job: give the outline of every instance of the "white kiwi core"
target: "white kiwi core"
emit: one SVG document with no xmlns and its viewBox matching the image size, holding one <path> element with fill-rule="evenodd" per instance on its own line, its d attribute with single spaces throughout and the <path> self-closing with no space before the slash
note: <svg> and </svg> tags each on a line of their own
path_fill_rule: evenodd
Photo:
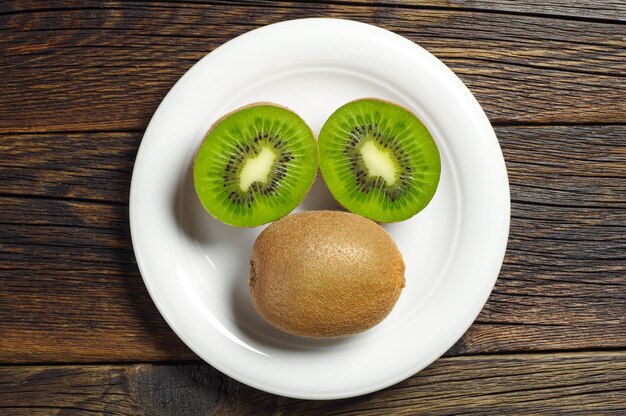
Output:
<svg viewBox="0 0 626 416">
<path fill-rule="evenodd" d="M 388 185 L 393 185 L 396 181 L 397 168 L 393 156 L 389 150 L 383 149 L 376 145 L 374 141 L 371 140 L 364 143 L 360 148 L 360 152 L 368 172 L 368 176 L 379 176 L 383 178 Z"/>
<path fill-rule="evenodd" d="M 256 157 L 248 159 L 245 163 L 240 175 L 240 181 L 239 186 L 242 191 L 246 192 L 254 182 L 266 183 L 273 164 L 277 156 L 273 151 L 268 148 L 264 148 Z"/>
</svg>

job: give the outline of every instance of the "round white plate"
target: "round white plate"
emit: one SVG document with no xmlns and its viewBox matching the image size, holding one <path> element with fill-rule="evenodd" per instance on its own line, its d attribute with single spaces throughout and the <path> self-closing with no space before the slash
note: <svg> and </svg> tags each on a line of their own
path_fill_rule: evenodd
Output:
<svg viewBox="0 0 626 416">
<path fill-rule="evenodd" d="M 423 369 L 453 345 L 469 327 L 485 303 L 499 273 L 507 242 L 510 213 L 508 182 L 502 153 L 491 125 L 476 100 L 458 78 L 439 60 L 409 40 L 380 28 L 351 21 L 328 19 L 306 19 L 283 22 L 254 30 L 222 45 L 193 66 L 175 85 L 158 108 L 145 133 L 134 167 L 130 198 L 130 221 L 134 250 L 145 284 L 162 315 L 181 339 L 205 361 L 231 377 L 259 389 L 286 396 L 310 399 L 334 399 L 360 395 L 387 387 Z M 377 97 L 396 102 L 414 111 L 429 128 L 439 147 L 442 159 L 441 185 L 428 208 L 406 222 L 385 225 L 399 246 L 406 263 L 406 286 L 394 310 L 379 326 L 359 335 L 337 340 L 309 340 L 284 334 L 265 323 L 253 310 L 247 284 L 251 247 L 263 227 L 240 229 L 221 224 L 204 211 L 195 194 L 192 175 L 193 156 L 210 125 L 228 111 L 255 101 L 268 101 L 287 106 L 303 117 L 317 134 L 326 118 L 343 103 L 362 97 Z M 300 210 L 338 208 L 319 177 Z"/>
</svg>

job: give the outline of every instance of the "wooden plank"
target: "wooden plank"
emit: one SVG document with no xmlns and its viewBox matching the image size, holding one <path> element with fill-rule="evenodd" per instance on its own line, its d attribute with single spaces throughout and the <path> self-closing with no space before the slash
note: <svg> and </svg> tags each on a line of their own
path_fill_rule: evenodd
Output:
<svg viewBox="0 0 626 416">
<path fill-rule="evenodd" d="M 512 126 L 495 128 L 508 166 L 514 200 L 529 204 L 552 204 L 593 207 L 597 206 L 617 208 L 624 206 L 626 192 L 625 185 L 617 179 L 624 177 L 626 126 L 555 126 L 537 127 Z M 4 134 L 0 137 L 0 193 L 5 194 L 61 198 L 77 198 L 127 204 L 132 169 L 143 132 L 113 133 Z"/>
<path fill-rule="evenodd" d="M 557 123 L 626 122 L 626 103 L 623 99 L 626 92 L 626 25 L 595 21 L 579 21 L 530 15 L 513 15 L 469 9 L 382 7 L 363 5 L 291 3 L 247 3 L 243 5 L 213 1 L 198 3 L 158 2 L 131 2 L 87 3 L 77 1 L 55 3 L 47 8 L 35 7 L 29 2 L 5 2 L 0 17 L 0 25 L 3 29 L 0 45 L 3 97 L 0 103 L 0 132 L 126 130 L 143 129 L 166 92 L 193 63 L 223 42 L 256 27 L 283 20 L 321 15 L 373 23 L 403 35 L 423 46 L 447 63 L 466 83 L 482 104 L 491 120 L 498 123 L 518 122 Z"/>
<path fill-rule="evenodd" d="M 468 9 L 496 13 L 501 13 L 539 15 L 580 20 L 590 19 L 605 20 L 615 22 L 626 22 L 626 3 L 620 0 L 599 1 L 595 0 L 571 0 L 567 1 L 553 0 L 528 0 L 524 1 L 506 0 L 452 0 L 448 1 L 396 0 L 344 0 L 344 3 L 360 4 L 425 9 L 436 7 L 439 8 Z"/>
<path fill-rule="evenodd" d="M 401 415 L 427 414 L 431 415 L 474 414 L 588 414 L 621 415 L 626 411 L 626 354 L 622 352 L 596 352 L 598 353 L 509 355 L 443 358 L 418 374 L 388 389 L 361 397 L 332 401 L 315 401 L 295 400 L 264 393 L 239 383 L 204 364 L 161 365 L 67 366 L 38 366 L 0 367 L 0 412 L 7 415 L 100 414 L 165 416 L 240 414 L 271 415 L 281 414 L 296 415 L 322 414 L 327 415 L 379 415 L 383 412 Z"/>
<path fill-rule="evenodd" d="M 137 151 L 141 135 L 137 133 L 105 133 L 80 135 L 22 135 L 3 137 L 0 141 L 0 152 L 5 156 L 0 168 L 0 187 L 3 193 L 25 193 L 32 197 L 25 199 L 2 198 L 0 205 L 8 207 L 0 215 L 0 315 L 4 321 L 13 321 L 11 330 L 0 329 L 0 360 L 24 362 L 41 361 L 95 361 L 163 360 L 197 358 L 171 331 L 147 294 L 136 265 L 131 247 L 126 204 L 134 156 Z M 71 203 L 37 198 L 46 195 L 65 198 L 87 198 L 110 202 L 97 208 L 93 203 Z"/>
<path fill-rule="evenodd" d="M 141 132 L 105 133 L 69 134 L 65 133 L 51 134 L 36 134 L 4 135 L 0 136 L 0 152 L 3 156 L 0 160 L 0 192 L 7 194 L 86 199 L 97 201 L 127 204 L 133 165 L 142 136 Z"/>
<path fill-rule="evenodd" d="M 193 358 L 167 327 L 152 304 L 135 266 L 128 236 L 126 207 L 39 199 L 15 199 L 3 198 L 0 205 L 3 211 L 13 213 L 14 219 L 5 214 L 0 235 L 0 333 L 0 362 L 55 361 L 121 361 Z M 583 348 L 626 348 L 626 270 L 623 259 L 614 254 L 624 252 L 621 238 L 626 231 L 623 221 L 615 218 L 600 226 L 591 225 L 585 220 L 566 219 L 557 223 L 546 221 L 541 212 L 535 211 L 533 223 L 518 222 L 514 217 L 507 257 L 494 292 L 475 324 L 455 347 L 450 354 L 492 351 L 517 351 Z M 593 218 L 598 211 L 582 210 L 581 217 Z M 33 224 L 25 224 L 22 216 L 29 211 Z M 537 229 L 528 237 L 529 228 Z"/>
<path fill-rule="evenodd" d="M 626 4 L 619 0 L 572 0 L 565 2 L 557 0 L 527 0 L 523 2 L 511 0 L 356 0 L 306 0 L 300 2 L 312 4 L 340 4 L 352 7 L 364 6 L 369 7 L 387 7 L 429 10 L 438 9 L 456 11 L 474 11 L 514 15 L 521 14 L 577 20 L 595 20 L 613 22 L 626 22 Z M 56 9 L 117 7 L 119 3 L 109 1 L 101 6 L 87 0 L 49 0 L 44 4 L 36 0 L 5 0 L 0 11 L 6 13 L 27 11 L 32 12 L 52 9 Z M 234 7 L 245 7 L 259 4 L 289 6 L 295 2 L 271 0 L 229 0 L 228 4 Z M 200 0 L 178 1 L 185 7 L 189 4 L 194 8 L 197 4 L 220 3 L 219 0 L 212 1 Z"/>
<path fill-rule="evenodd" d="M 127 213 L 127 207 L 115 205 L 99 205 L 40 199 L 22 199 L 0 198 L 3 211 L 0 229 L 0 340 L 0 362 L 48 362 L 147 361 L 197 358 L 174 334 L 158 312 L 147 292 L 137 268 L 130 242 Z"/>
<path fill-rule="evenodd" d="M 577 20 L 594 20 L 618 23 L 626 22 L 626 4 L 620 0 L 572 0 L 565 2 L 557 0 L 527 0 L 523 2 L 511 0 L 364 0 L 304 0 L 300 3 L 319 4 L 334 4 L 347 5 L 353 7 L 365 6 L 372 7 L 388 7 L 427 10 L 475 11 L 500 14 L 541 16 L 555 18 Z M 87 0 L 47 0 L 45 5 L 35 5 L 27 3 L 22 0 L 5 0 L 0 9 L 0 13 L 17 13 L 27 10 L 31 12 L 53 9 L 65 10 L 75 8 L 102 8 Z M 235 2 L 228 1 L 235 5 L 244 7 L 257 4 L 271 5 L 273 4 L 288 5 L 293 2 L 270 0 L 239 0 Z M 192 0 L 177 2 L 189 4 L 194 8 L 197 4 L 218 3 L 220 1 Z M 120 4 L 109 0 L 104 7 L 115 7 Z"/>
<path fill-rule="evenodd" d="M 147 294 L 135 264 L 129 237 L 127 205 L 129 177 L 140 133 L 87 133 L 79 134 L 4 135 L 0 141 L 0 187 L 5 196 L 0 198 L 0 349 L 0 362 L 49 362 L 161 360 L 189 359 L 194 357 L 165 324 Z M 448 354 L 496 351 L 531 351 L 584 348 L 626 348 L 626 265 L 624 261 L 626 226 L 626 151 L 624 126 L 560 127 L 511 127 L 496 129 L 508 164 L 513 202 L 511 233 L 505 262 L 493 294 L 475 324 Z"/>
</svg>

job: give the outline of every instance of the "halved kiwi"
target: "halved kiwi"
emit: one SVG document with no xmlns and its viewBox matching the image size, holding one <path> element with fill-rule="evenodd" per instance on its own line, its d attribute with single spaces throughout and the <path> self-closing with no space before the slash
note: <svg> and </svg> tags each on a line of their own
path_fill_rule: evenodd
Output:
<svg viewBox="0 0 626 416">
<path fill-rule="evenodd" d="M 229 225 L 251 227 L 271 222 L 288 214 L 303 200 L 315 179 L 318 156 L 317 144 L 310 128 L 298 115 L 283 107 L 268 103 L 255 103 L 228 114 L 216 122 L 207 134 L 197 153 L 194 164 L 194 180 L 196 191 L 204 208 L 217 219 Z"/>
<path fill-rule="evenodd" d="M 350 211 L 380 222 L 394 222 L 408 219 L 426 207 L 433 197 L 439 183 L 441 167 L 439 151 L 429 131 L 413 113 L 395 104 L 377 99 L 362 99 L 345 104 L 334 112 L 323 126 L 318 139 L 320 154 L 320 170 L 329 189 L 338 202 Z"/>
</svg>

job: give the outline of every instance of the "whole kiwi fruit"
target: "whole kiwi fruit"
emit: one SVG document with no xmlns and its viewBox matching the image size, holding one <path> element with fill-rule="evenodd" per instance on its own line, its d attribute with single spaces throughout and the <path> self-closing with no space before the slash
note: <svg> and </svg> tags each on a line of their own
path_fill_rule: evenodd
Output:
<svg viewBox="0 0 626 416">
<path fill-rule="evenodd" d="M 403 259 L 391 236 L 379 225 L 368 219 L 351 213 L 336 211 L 310 211 L 290 215 L 271 224 L 258 237 L 253 248 L 249 283 L 254 306 L 260 315 L 273 326 L 290 334 L 313 338 L 334 338 L 355 334 L 366 330 L 381 322 L 392 310 L 405 284 Z"/>
</svg>

